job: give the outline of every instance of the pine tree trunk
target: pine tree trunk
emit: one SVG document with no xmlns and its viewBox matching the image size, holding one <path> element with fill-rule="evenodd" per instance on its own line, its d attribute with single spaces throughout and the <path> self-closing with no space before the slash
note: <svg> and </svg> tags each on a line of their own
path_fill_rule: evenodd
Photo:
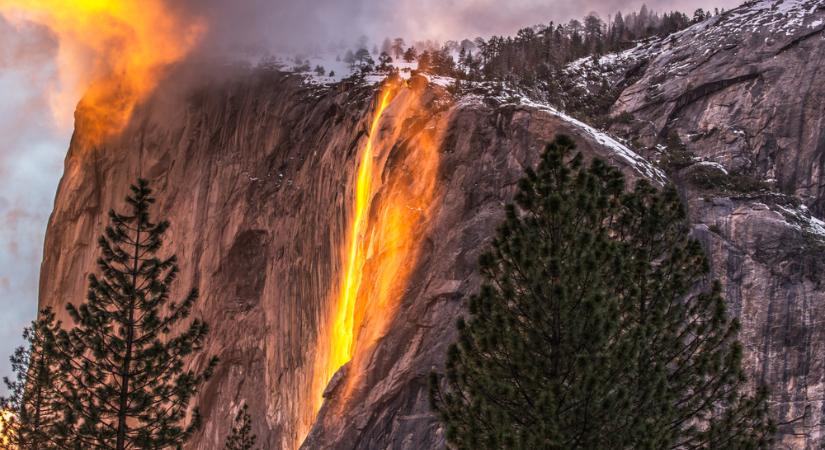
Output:
<svg viewBox="0 0 825 450">
<path fill-rule="evenodd" d="M 141 225 L 138 224 L 135 241 L 133 258 L 132 279 L 132 290 L 128 308 L 129 319 L 127 325 L 126 348 L 126 352 L 122 366 L 121 379 L 121 386 L 119 402 L 117 435 L 116 450 L 124 450 L 127 427 L 127 421 L 129 378 L 129 373 L 132 355 L 132 347 L 134 336 L 134 320 L 135 300 L 137 285 L 137 277 L 140 254 Z"/>
</svg>

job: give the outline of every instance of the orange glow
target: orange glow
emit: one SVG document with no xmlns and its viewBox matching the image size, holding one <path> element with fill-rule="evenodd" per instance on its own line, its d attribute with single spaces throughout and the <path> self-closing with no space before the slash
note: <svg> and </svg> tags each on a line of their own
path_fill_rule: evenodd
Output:
<svg viewBox="0 0 825 450">
<path fill-rule="evenodd" d="M 12 423 L 15 416 L 13 412 L 6 410 L 0 411 L 0 431 L 0 445 L 2 445 L 4 449 L 12 450 L 16 447 L 12 447 L 10 441 L 10 436 L 11 430 L 7 430 L 4 428 L 6 424 Z"/>
<path fill-rule="evenodd" d="M 400 82 L 386 84 L 381 93 L 372 119 L 366 144 L 362 151 L 355 184 L 354 202 L 348 240 L 342 252 L 342 276 L 340 286 L 334 289 L 329 334 L 320 336 L 319 349 L 313 382 L 314 401 L 313 416 L 323 404 L 322 394 L 333 375 L 345 364 L 350 363 L 346 380 L 336 395 L 343 405 L 351 395 L 372 353 L 372 349 L 385 333 L 393 320 L 413 269 L 416 265 L 421 245 L 428 227 L 432 206 L 436 200 L 440 134 L 432 129 L 423 129 L 421 125 L 428 123 L 435 115 L 422 105 L 422 89 L 408 88 Z"/>
<path fill-rule="evenodd" d="M 118 133 L 126 126 L 136 105 L 154 90 L 165 68 L 185 57 L 195 45 L 206 27 L 199 21 L 192 22 L 176 16 L 162 0 L 0 0 L 0 14 L 13 23 L 31 22 L 45 27 L 56 37 L 58 44 L 57 64 L 59 69 L 60 85 L 52 94 L 52 106 L 55 116 L 62 125 L 67 125 L 77 104 L 76 127 L 88 145 L 96 145 L 106 138 Z"/>
<path fill-rule="evenodd" d="M 386 88 L 382 94 L 371 125 L 366 147 L 363 151 L 357 177 L 354 216 L 350 233 L 350 241 L 345 268 L 344 280 L 332 329 L 331 345 L 327 366 L 329 370 L 325 375 L 327 382 L 337 370 L 351 360 L 356 325 L 355 320 L 356 300 L 361 280 L 361 272 L 365 259 L 363 244 L 365 239 L 367 225 L 366 221 L 372 193 L 373 163 L 374 156 L 373 148 L 377 130 L 392 93 L 392 88 Z"/>
</svg>

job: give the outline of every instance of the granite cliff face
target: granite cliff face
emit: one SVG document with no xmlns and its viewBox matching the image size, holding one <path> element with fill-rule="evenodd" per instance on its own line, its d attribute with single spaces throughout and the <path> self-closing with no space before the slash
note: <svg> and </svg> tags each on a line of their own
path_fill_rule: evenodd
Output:
<svg viewBox="0 0 825 450">
<path fill-rule="evenodd" d="M 677 134 L 689 152 L 703 160 L 716 162 L 730 172 L 757 178 L 776 190 L 799 198 L 819 217 L 825 212 L 822 176 L 825 135 L 822 113 L 825 109 L 825 74 L 821 65 L 825 58 L 825 2 L 814 0 L 759 1 L 713 18 L 663 40 L 651 54 L 640 80 L 625 90 L 614 106 L 614 113 L 630 112 L 639 122 L 634 134 L 647 144 L 669 134 Z"/>
<path fill-rule="evenodd" d="M 430 411 L 427 398 L 427 373 L 441 366 L 465 298 L 479 286 L 474 262 L 486 246 L 525 167 L 534 164 L 545 143 L 558 133 L 573 135 L 586 157 L 601 157 L 621 167 L 631 181 L 642 176 L 660 184 L 669 180 L 654 162 L 677 153 L 684 161 L 666 167 L 688 203 L 695 234 L 709 250 L 715 275 L 723 281 L 732 311 L 742 319 L 748 369 L 754 379 L 772 386 L 772 406 L 781 419 L 804 418 L 781 428 L 780 448 L 815 448 L 820 444 L 824 412 L 825 293 L 820 276 L 825 248 L 825 223 L 820 221 L 820 167 L 825 148 L 822 74 L 813 57 L 825 53 L 822 33 L 816 34 L 822 2 L 795 1 L 782 4 L 755 3 L 636 51 L 645 55 L 613 109 L 616 115 L 626 112 L 634 119 L 612 131 L 634 138 L 643 157 L 612 138 L 547 106 L 520 99 L 480 95 L 456 98 L 421 76 L 399 84 L 376 122 L 381 86 L 365 85 L 312 86 L 291 75 L 258 70 L 172 95 L 163 88 L 137 112 L 125 134 L 97 150 L 86 149 L 80 127 L 70 150 L 47 235 L 41 281 L 41 306 L 62 307 L 85 298 L 86 274 L 95 269 L 96 241 L 110 208 L 120 206 L 128 184 L 140 176 L 151 180 L 158 193 L 157 213 L 173 222 L 167 246 L 181 261 L 180 293 L 195 285 L 203 293 L 195 314 L 213 325 L 208 353 L 221 357 L 221 365 L 198 399 L 207 422 L 189 449 L 220 449 L 233 415 L 244 401 L 249 404 L 261 448 L 423 449 L 444 447 L 443 435 Z M 325 401 L 318 413 L 317 364 L 325 357 L 352 227 L 359 163 L 368 142 L 375 151 L 369 211 L 364 220 L 365 260 L 360 272 L 362 297 L 388 282 L 394 296 L 390 304 L 359 303 L 354 358 L 323 386 Z M 385 257 L 403 247 L 381 228 L 392 211 L 388 205 L 401 206 L 415 250 L 388 277 Z M 429 190 L 432 182 L 432 200 L 423 205 L 407 203 L 396 192 Z M 422 148 L 434 145 L 437 162 L 433 174 L 421 169 Z M 731 24 L 747 25 L 748 34 L 729 32 Z M 683 144 L 665 146 L 675 132 Z"/>
<path fill-rule="evenodd" d="M 649 46 L 632 50 L 645 60 L 636 82 L 624 90 L 612 110 L 615 117 L 627 112 L 633 119 L 629 125 L 615 125 L 613 130 L 634 137 L 650 159 L 674 162 L 674 152 L 679 160 L 669 168 L 673 179 L 683 189 L 698 236 L 705 242 L 713 260 L 714 272 L 725 284 L 727 299 L 744 324 L 741 339 L 747 347 L 747 363 L 752 377 L 771 386 L 773 408 L 780 422 L 799 419 L 781 428 L 780 448 L 818 448 L 822 440 L 825 387 L 823 383 L 825 352 L 825 293 L 823 289 L 823 221 L 825 202 L 822 180 L 825 142 L 825 1 L 753 1 Z"/>
<path fill-rule="evenodd" d="M 297 448 L 315 420 L 313 374 L 328 329 L 342 270 L 342 257 L 350 225 L 356 173 L 378 97 L 377 86 L 307 87 L 300 78 L 276 73 L 258 72 L 196 90 L 182 105 L 170 106 L 162 92 L 140 112 L 120 139 L 95 150 L 85 149 L 77 138 L 70 149 L 48 232 L 41 285 L 41 305 L 63 310 L 65 303 L 84 298 L 86 274 L 95 269 L 96 241 L 110 208 L 119 206 L 129 184 L 139 176 L 149 179 L 157 190 L 158 214 L 173 222 L 167 245 L 181 260 L 180 290 L 197 286 L 202 294 L 196 313 L 213 326 L 207 353 L 219 356 L 222 362 L 199 398 L 207 424 L 189 448 L 220 448 L 236 408 L 246 401 L 255 420 L 254 428 L 264 448 Z M 661 180 L 661 173 L 618 142 L 548 108 L 472 98 L 454 103 L 443 89 L 419 77 L 401 87 L 390 102 L 374 141 L 377 151 L 373 203 L 379 204 L 398 184 L 414 186 L 422 180 L 414 159 L 425 136 L 438 141 L 437 200 L 429 205 L 425 225 L 416 229 L 417 258 L 409 260 L 410 279 L 398 288 L 398 304 L 383 317 L 389 324 L 381 335 L 356 344 L 354 358 L 361 370 L 357 375 L 345 368 L 332 382 L 332 389 L 348 377 L 357 379 L 351 396 L 346 402 L 332 390 L 305 448 L 432 448 L 444 444 L 428 407 L 426 382 L 429 371 L 441 363 L 465 296 L 476 288 L 475 261 L 489 239 L 524 167 L 533 164 L 546 142 L 559 132 L 579 137 L 581 151 L 625 165 L 629 178 L 646 174 Z M 364 289 L 379 281 L 381 254 L 392 249 L 378 241 L 364 266 Z M 376 208 L 368 219 L 373 234 L 383 210 Z M 379 318 L 366 311 L 365 327 Z"/>
</svg>

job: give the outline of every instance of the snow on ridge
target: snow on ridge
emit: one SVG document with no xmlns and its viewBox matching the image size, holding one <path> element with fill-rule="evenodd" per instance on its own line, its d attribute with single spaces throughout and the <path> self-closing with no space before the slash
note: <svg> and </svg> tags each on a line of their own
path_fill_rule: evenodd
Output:
<svg viewBox="0 0 825 450">
<path fill-rule="evenodd" d="M 538 103 L 526 98 L 521 98 L 521 104 L 543 111 L 547 112 L 571 124 L 585 133 L 591 138 L 603 146 L 609 149 L 645 177 L 662 185 L 666 184 L 668 179 L 665 173 L 637 153 L 615 139 L 605 132 L 597 129 L 562 112 L 551 106 Z"/>
<path fill-rule="evenodd" d="M 539 103 L 522 95 L 516 97 L 516 102 L 503 98 L 499 98 L 503 105 L 510 104 L 526 107 L 548 113 L 568 123 L 585 134 L 594 141 L 607 148 L 641 175 L 662 186 L 668 182 L 668 178 L 664 172 L 641 156 L 603 131 L 597 129 L 549 105 Z M 457 107 L 476 105 L 482 102 L 483 98 L 477 95 L 467 95 L 457 103 Z"/>
<path fill-rule="evenodd" d="M 789 37 L 804 29 L 814 29 L 822 24 L 822 20 L 812 17 L 822 5 L 822 0 L 754 0 L 706 22 L 707 26 L 696 29 L 696 36 L 692 36 L 692 40 L 703 38 L 698 40 L 706 45 L 721 45 L 725 39 L 738 36 L 740 38 L 746 34 L 751 34 L 763 30 L 767 30 L 773 35 L 779 37 Z"/>
<path fill-rule="evenodd" d="M 816 12 L 825 5 L 824 0 L 754 0 L 727 12 L 710 18 L 667 36 L 638 42 L 630 49 L 604 55 L 595 60 L 590 56 L 581 58 L 566 65 L 563 70 L 585 93 L 590 93 L 590 86 L 599 85 L 603 80 L 612 81 L 623 73 L 622 68 L 628 68 L 633 64 L 653 57 L 664 64 L 655 72 L 663 78 L 672 80 L 683 76 L 721 51 L 730 49 L 740 45 L 746 35 L 767 31 L 768 39 L 784 42 L 800 34 L 823 28 L 825 18 Z"/>
<path fill-rule="evenodd" d="M 792 40 L 809 32 L 823 29 L 825 18 L 822 14 L 823 0 L 753 0 L 736 8 L 698 23 L 665 37 L 651 42 L 640 48 L 631 49 L 634 53 L 624 56 L 632 58 L 641 58 L 649 55 L 653 56 L 656 77 L 670 81 L 677 80 L 686 75 L 695 68 L 704 64 L 720 53 L 727 56 L 729 52 L 736 53 L 749 36 L 760 35 L 764 37 L 766 46 L 774 46 L 780 48 Z"/>
<path fill-rule="evenodd" d="M 785 220 L 785 223 L 792 228 L 801 231 L 816 235 L 821 238 L 825 238 L 825 222 L 811 215 L 807 208 L 803 205 L 798 208 L 793 208 L 780 205 L 776 205 L 781 215 L 791 220 Z"/>
<path fill-rule="evenodd" d="M 802 28 L 814 28 L 822 22 L 808 20 L 822 4 L 821 0 L 755 0 L 732 10 L 715 21 L 711 24 L 724 28 L 729 32 L 756 32 L 760 28 L 766 28 L 777 34 L 783 32 L 787 37 Z M 708 30 L 718 27 L 709 27 Z"/>
<path fill-rule="evenodd" d="M 598 66 L 614 67 L 618 63 L 622 63 L 631 59 L 638 59 L 636 54 L 647 47 L 644 42 L 639 42 L 632 48 L 617 52 L 606 54 L 598 57 Z M 591 56 L 587 56 L 578 59 L 566 65 L 564 71 L 576 71 L 591 68 L 594 64 L 594 58 Z"/>
<path fill-rule="evenodd" d="M 594 60 L 593 56 L 587 56 L 571 62 L 564 66 L 563 71 L 576 85 L 586 93 L 591 94 L 590 86 L 600 86 L 603 80 L 614 83 L 623 77 L 624 69 L 647 59 L 657 51 L 661 45 L 661 38 L 654 38 L 637 42 L 634 47 L 620 51 L 603 55 Z"/>
<path fill-rule="evenodd" d="M 711 167 L 716 169 L 720 171 L 725 175 L 729 174 L 728 170 L 721 164 L 719 162 L 706 160 L 696 161 L 696 165 L 701 166 Z"/>
</svg>

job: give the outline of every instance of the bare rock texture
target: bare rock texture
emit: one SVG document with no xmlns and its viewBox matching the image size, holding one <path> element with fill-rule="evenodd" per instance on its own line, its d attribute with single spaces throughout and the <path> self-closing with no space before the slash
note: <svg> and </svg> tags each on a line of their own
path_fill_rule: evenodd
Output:
<svg viewBox="0 0 825 450">
<path fill-rule="evenodd" d="M 63 311 L 65 304 L 83 300 L 87 274 L 95 270 L 96 242 L 111 208 L 121 207 L 128 185 L 140 176 L 151 180 L 158 197 L 156 214 L 172 221 L 167 248 L 181 260 L 180 293 L 194 285 L 202 294 L 195 313 L 213 326 L 206 353 L 220 357 L 219 367 L 198 398 L 207 422 L 189 449 L 220 449 L 236 410 L 248 402 L 262 448 L 297 448 L 313 422 L 312 379 L 319 338 L 325 334 L 341 269 L 341 257 L 351 216 L 354 176 L 377 96 L 377 87 L 308 88 L 298 77 L 258 71 L 234 81 L 217 82 L 192 92 L 180 106 L 162 91 L 135 116 L 131 127 L 116 141 L 94 150 L 83 148 L 80 129 L 69 153 L 48 231 L 43 264 L 40 305 Z M 427 232 L 417 236 L 421 250 L 386 334 L 362 356 L 364 372 L 356 375 L 359 381 L 352 397 L 344 402 L 331 385 L 330 396 L 304 448 L 438 448 L 444 443 L 427 401 L 428 371 L 441 365 L 465 296 L 476 288 L 475 262 L 491 235 L 525 167 L 534 164 L 545 143 L 561 132 L 577 137 L 582 152 L 624 165 L 629 177 L 660 173 L 640 159 L 630 166 L 626 161 L 630 150 L 587 127 L 538 107 L 470 99 L 455 105 L 441 88 L 418 83 L 422 102 L 429 105 L 427 116 L 396 109 L 407 93 L 399 93 L 388 108 L 388 125 L 380 127 L 377 143 L 383 163 L 381 186 L 391 186 L 390 179 L 407 176 L 415 184 L 414 168 L 398 163 L 415 151 L 420 135 L 438 130 L 440 160 L 437 183 L 440 199 L 432 208 Z"/>
<path fill-rule="evenodd" d="M 441 366 L 465 298 L 477 288 L 476 260 L 491 237 L 525 167 L 535 164 L 544 144 L 558 133 L 573 135 L 586 157 L 601 157 L 621 167 L 631 181 L 641 176 L 665 183 L 663 172 L 609 136 L 543 105 L 486 97 L 451 98 L 442 88 L 417 79 L 392 99 L 376 137 L 375 203 L 390 195 L 395 186 L 422 183 L 414 163 L 423 140 L 438 137 L 437 194 L 415 232 L 418 254 L 408 262 L 411 274 L 385 318 L 390 325 L 373 341 L 355 345 L 355 363 L 341 369 L 326 388 L 324 405 L 316 417 L 312 370 L 321 351 L 342 270 L 342 254 L 352 218 L 353 188 L 360 154 L 367 140 L 379 88 L 367 85 L 308 86 L 298 77 L 259 70 L 174 95 L 175 89 L 162 89 L 138 111 L 123 136 L 96 150 L 86 149 L 80 128 L 70 149 L 46 239 L 39 304 L 62 311 L 65 303 L 82 301 L 97 253 L 95 242 L 110 208 L 119 206 L 129 183 L 141 176 L 151 180 L 158 193 L 157 213 L 173 222 L 167 246 L 181 261 L 180 293 L 195 285 L 203 294 L 195 314 L 213 325 L 208 353 L 221 357 L 220 367 L 197 399 L 207 421 L 189 449 L 219 449 L 242 402 L 248 402 L 262 449 L 441 449 L 445 439 L 427 403 L 427 374 Z M 754 382 L 772 387 L 772 407 L 780 421 L 802 418 L 781 426 L 777 448 L 819 448 L 825 419 L 823 351 L 825 346 L 825 291 L 821 283 L 825 238 L 822 168 L 825 150 L 822 60 L 825 56 L 822 1 L 754 2 L 635 52 L 648 52 L 614 107 L 614 114 L 629 113 L 635 120 L 622 131 L 654 150 L 674 131 L 695 160 L 671 174 L 687 202 L 695 233 L 711 255 L 714 274 L 723 281 L 731 309 L 742 321 L 747 367 Z M 380 271 L 380 244 L 364 266 L 368 285 Z M 402 108 L 414 95 L 421 109 Z M 370 227 L 375 227 L 381 211 L 369 216 Z M 346 383 L 355 386 L 348 396 L 342 393 Z"/>
<path fill-rule="evenodd" d="M 613 108 L 613 115 L 630 112 L 639 123 L 634 134 L 649 145 L 672 133 L 677 135 L 693 155 L 703 160 L 717 162 L 730 172 L 750 176 L 766 182 L 780 192 L 799 197 L 819 216 L 825 214 L 822 154 L 825 150 L 825 128 L 822 121 L 825 107 L 825 3 L 821 0 L 759 0 L 710 19 L 656 43 L 641 79 L 623 92 Z"/>
<path fill-rule="evenodd" d="M 711 255 L 714 274 L 725 284 L 727 300 L 744 325 L 740 337 L 746 347 L 746 363 L 752 378 L 771 387 L 771 405 L 779 422 L 793 422 L 781 425 L 776 448 L 818 448 L 822 445 L 825 386 L 825 333 L 825 292 L 822 284 L 823 256 L 825 201 L 822 176 L 825 151 L 825 71 L 825 3 L 820 0 L 783 0 L 775 1 L 753 1 L 648 46 L 627 52 L 648 59 L 638 80 L 622 92 L 612 111 L 614 116 L 629 112 L 633 124 L 613 126 L 656 151 L 646 153 L 650 158 L 667 160 L 667 152 L 680 151 L 683 166 L 671 168 L 672 179 L 681 187 L 700 238 Z"/>
</svg>

